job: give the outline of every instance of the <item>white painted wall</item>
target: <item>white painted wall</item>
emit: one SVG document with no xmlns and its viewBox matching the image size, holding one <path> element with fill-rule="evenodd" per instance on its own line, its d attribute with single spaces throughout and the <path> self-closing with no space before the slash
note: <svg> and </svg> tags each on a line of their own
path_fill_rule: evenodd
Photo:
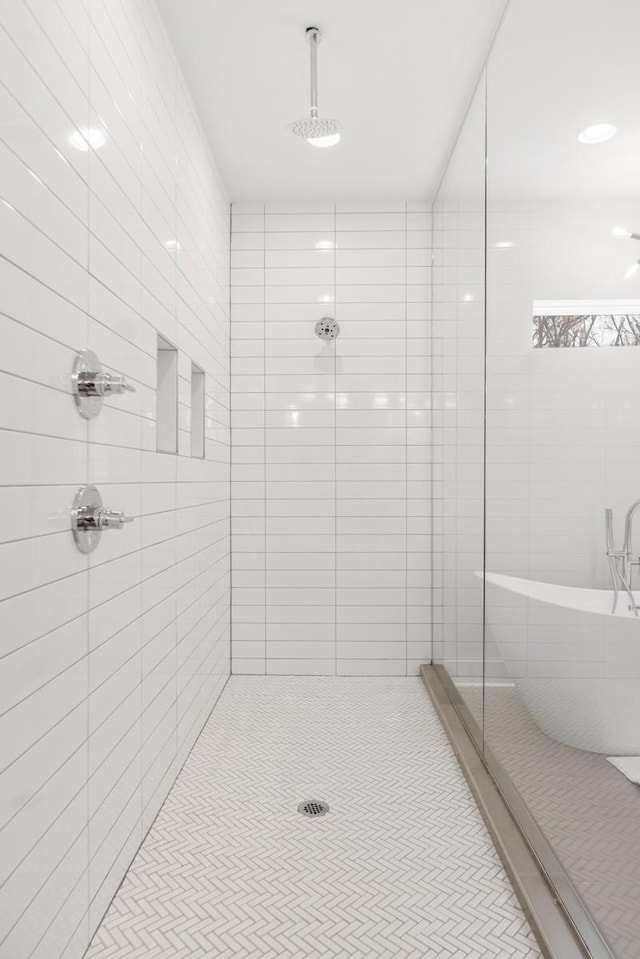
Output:
<svg viewBox="0 0 640 959">
<path fill-rule="evenodd" d="M 430 218 L 423 203 L 371 203 L 234 205 L 232 219 L 232 280 L 233 536 L 234 548 L 233 671 L 241 673 L 352 675 L 407 675 L 430 658 L 430 447 Z M 328 344 L 315 337 L 314 324 L 324 315 L 335 316 L 341 326 L 340 338 Z"/>
<path fill-rule="evenodd" d="M 0 516 L 0 655 L 0 955 L 9 959 L 80 957 L 226 679 L 229 669 L 228 204 L 153 0 L 5 0 L 0 15 L 0 56 L 3 84 L 0 94 Z M 88 423 L 78 416 L 70 391 L 70 370 L 76 350 L 94 348 L 108 369 L 123 373 L 135 384 L 136 393 L 108 400 L 99 418 Z M 135 523 L 107 535 L 89 559 L 74 548 L 68 511 L 77 488 L 88 481 L 100 487 L 106 504 L 135 516 Z M 179 454 L 155 453 L 155 350 L 158 331 L 179 349 Z M 206 459 L 190 457 L 190 362 L 206 372 Z M 75 150 L 68 138 L 86 127 L 102 130 L 106 142 L 97 150 Z"/>
</svg>

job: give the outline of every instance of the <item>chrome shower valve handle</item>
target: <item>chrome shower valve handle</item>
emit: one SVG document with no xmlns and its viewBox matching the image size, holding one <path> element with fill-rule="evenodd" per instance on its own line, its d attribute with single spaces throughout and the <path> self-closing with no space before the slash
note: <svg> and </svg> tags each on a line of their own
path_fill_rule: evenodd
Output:
<svg viewBox="0 0 640 959">
<path fill-rule="evenodd" d="M 83 418 L 90 419 L 98 415 L 101 409 L 105 397 L 131 392 L 135 392 L 135 387 L 129 384 L 122 375 L 103 372 L 101 364 L 96 354 L 89 350 L 83 350 L 76 356 L 72 372 L 72 387 L 78 411 Z"/>
<path fill-rule="evenodd" d="M 113 510 L 106 508 L 100 508 L 97 513 L 97 527 L 99 530 L 114 529 L 120 529 L 126 524 L 133 522 L 133 517 L 126 517 L 122 511 Z"/>
<path fill-rule="evenodd" d="M 135 392 L 135 387 L 127 383 L 124 377 L 120 375 L 104 373 L 83 372 L 78 374 L 74 382 L 76 392 L 81 396 L 98 396 L 102 397 L 115 394 L 121 394 L 125 392 Z"/>
<path fill-rule="evenodd" d="M 77 548 L 84 553 L 89 553 L 97 548 L 103 531 L 114 529 L 122 529 L 124 525 L 133 522 L 134 517 L 128 517 L 121 511 L 113 510 L 103 506 L 101 495 L 95 486 L 89 485 L 80 488 L 75 497 L 71 513 L 71 526 Z"/>
</svg>

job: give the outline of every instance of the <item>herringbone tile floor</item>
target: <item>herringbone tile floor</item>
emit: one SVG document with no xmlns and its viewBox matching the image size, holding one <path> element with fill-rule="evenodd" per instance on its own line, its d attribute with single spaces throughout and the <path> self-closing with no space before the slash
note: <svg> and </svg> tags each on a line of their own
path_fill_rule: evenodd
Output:
<svg viewBox="0 0 640 959">
<path fill-rule="evenodd" d="M 232 677 L 94 939 L 86 959 L 359 959 L 539 959 L 540 953 L 419 679 Z M 295 811 L 299 801 L 312 798 L 324 799 L 332 808 L 327 816 L 312 820 Z"/>
<path fill-rule="evenodd" d="M 640 959 L 640 788 L 630 782 L 607 762 L 606 756 L 573 748 L 552 740 L 539 730 L 514 688 L 488 686 L 484 692 L 485 714 L 485 733 L 488 743 L 548 838 L 573 883 L 615 955 L 623 959 Z M 484 696 L 478 687 L 463 689 L 465 700 L 479 706 Z"/>
</svg>

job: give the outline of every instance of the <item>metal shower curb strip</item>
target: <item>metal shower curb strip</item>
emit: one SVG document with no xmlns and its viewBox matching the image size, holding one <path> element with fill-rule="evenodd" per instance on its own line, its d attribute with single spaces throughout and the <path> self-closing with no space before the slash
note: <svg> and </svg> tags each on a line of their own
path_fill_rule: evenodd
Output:
<svg viewBox="0 0 640 959">
<path fill-rule="evenodd" d="M 546 959 L 615 959 L 592 918 L 576 892 L 559 860 L 505 771 L 487 748 L 481 753 L 482 738 L 479 727 L 444 667 L 439 665 L 422 665 L 420 675 L 478 806 L 513 887 Z"/>
</svg>

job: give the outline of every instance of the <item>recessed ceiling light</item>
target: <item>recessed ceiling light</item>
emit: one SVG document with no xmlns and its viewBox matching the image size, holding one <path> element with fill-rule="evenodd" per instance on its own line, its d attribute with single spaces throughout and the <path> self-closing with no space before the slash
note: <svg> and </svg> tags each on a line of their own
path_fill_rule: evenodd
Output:
<svg viewBox="0 0 640 959">
<path fill-rule="evenodd" d="M 463 297 L 463 301 L 466 302 L 473 302 L 474 298 L 473 294 L 469 293 L 465 293 Z"/>
<path fill-rule="evenodd" d="M 636 240 L 640 240 L 640 233 L 636 232 L 632 232 L 621 226 L 615 226 L 611 231 L 612 236 L 619 238 L 632 239 Z"/>
<path fill-rule="evenodd" d="M 624 227 L 617 225 L 612 228 L 611 232 L 612 236 L 622 238 L 630 238 L 630 232 Z"/>
<path fill-rule="evenodd" d="M 610 124 L 603 123 L 590 126 L 581 131 L 578 135 L 579 142 L 583 144 L 592 145 L 602 143 L 610 139 L 615 136 L 617 132 L 617 128 Z"/>
<path fill-rule="evenodd" d="M 321 250 L 329 250 L 334 249 L 335 244 L 333 240 L 320 240 L 315 245 L 316 249 Z"/>
<path fill-rule="evenodd" d="M 101 128 L 81 128 L 74 131 L 68 138 L 71 146 L 83 152 L 87 152 L 91 148 L 96 150 L 102 147 L 106 142 L 106 135 Z"/>
<path fill-rule="evenodd" d="M 515 243 L 511 241 L 499 241 L 494 244 L 496 249 L 509 249 L 514 247 Z"/>
</svg>

